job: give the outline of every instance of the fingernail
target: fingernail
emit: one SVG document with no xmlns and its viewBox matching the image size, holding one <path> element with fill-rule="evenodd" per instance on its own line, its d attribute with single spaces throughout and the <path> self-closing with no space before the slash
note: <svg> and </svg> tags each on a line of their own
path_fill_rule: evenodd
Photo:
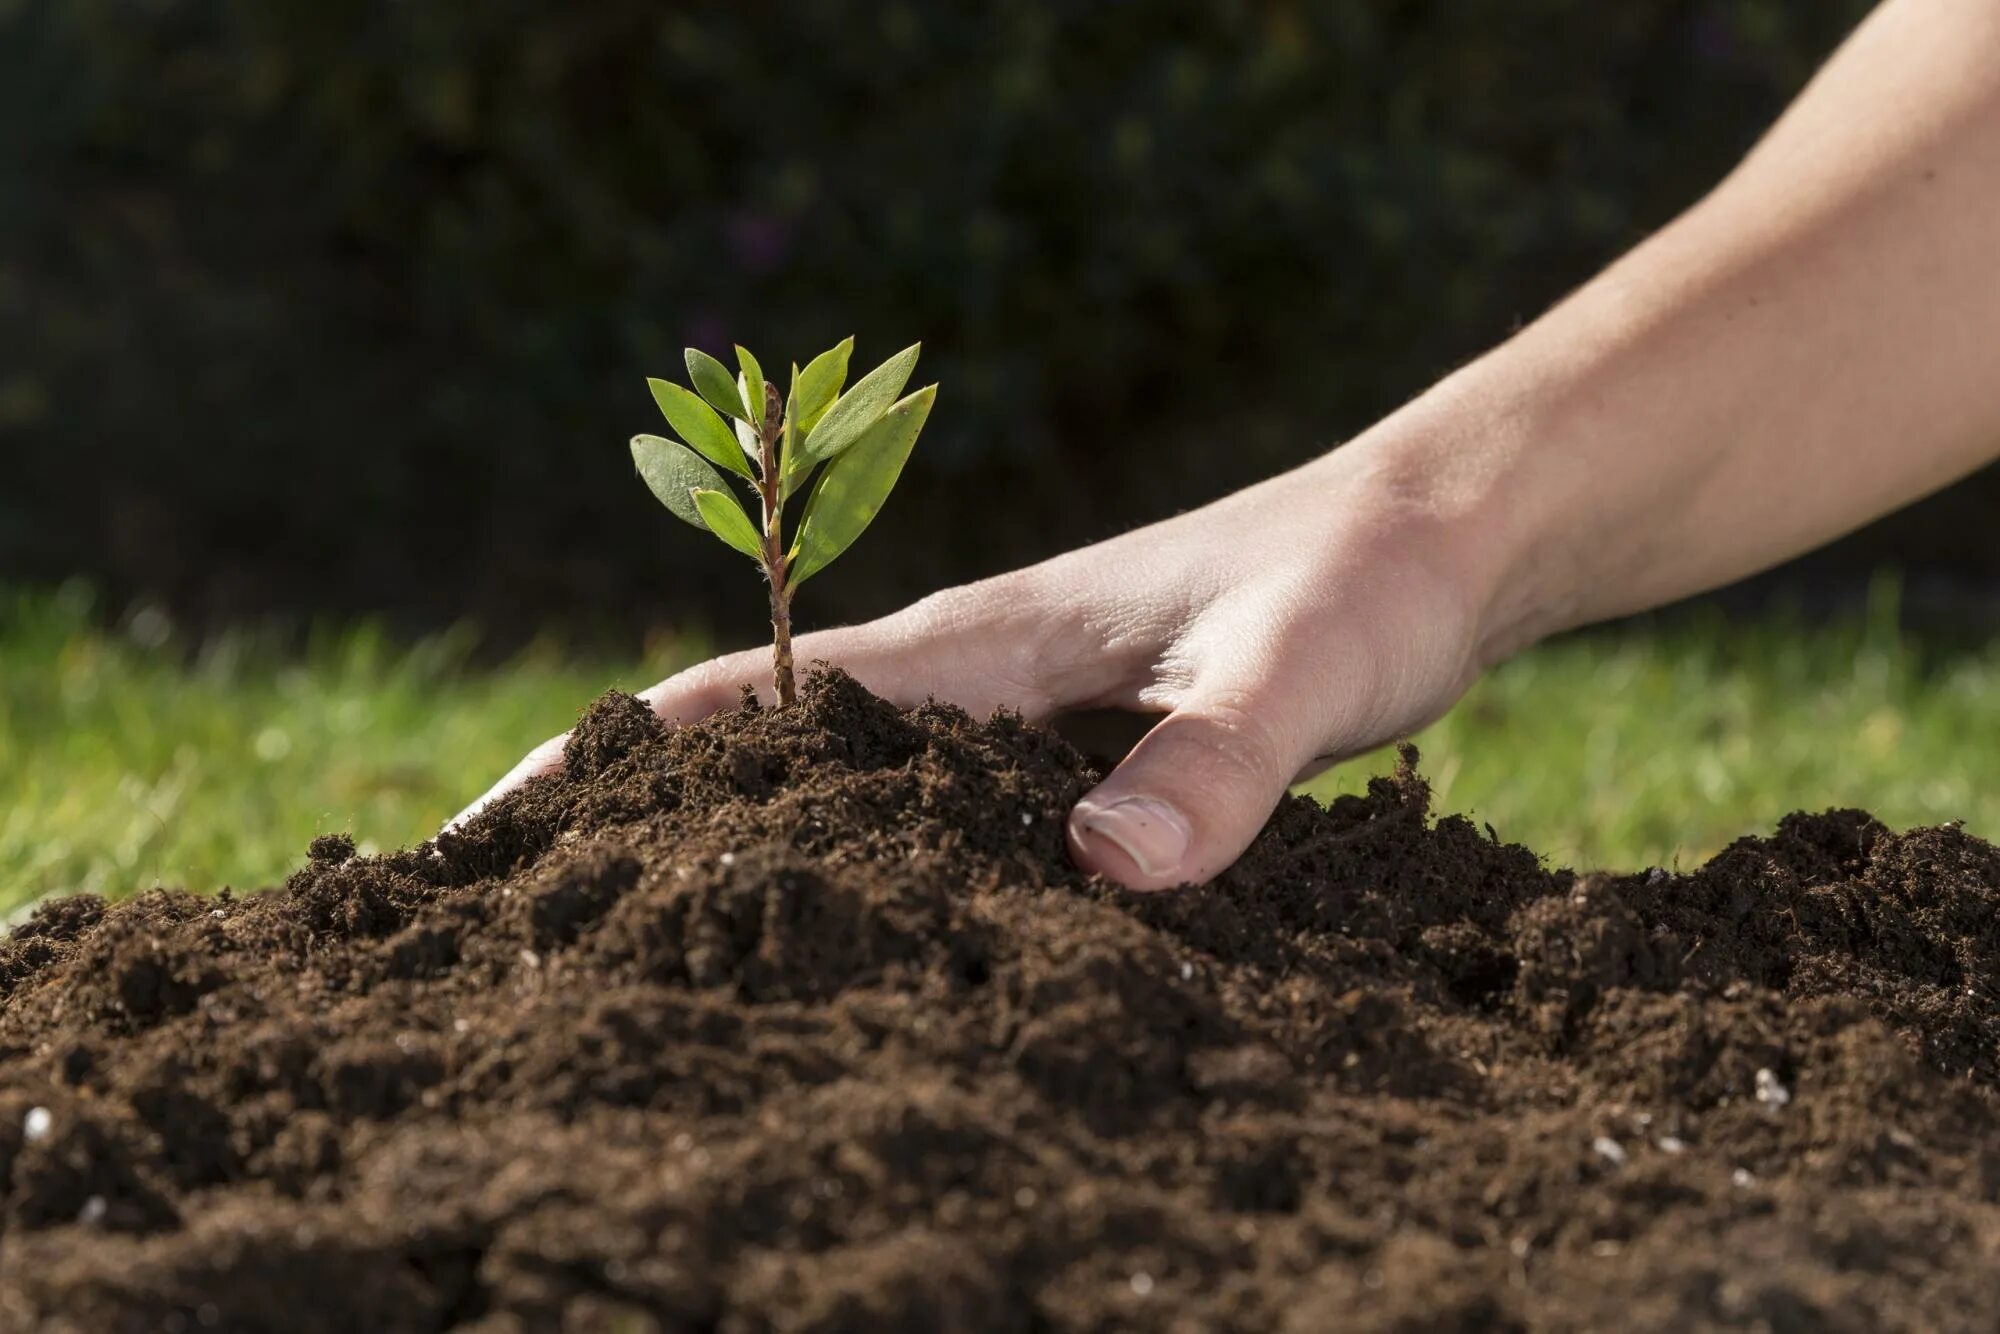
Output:
<svg viewBox="0 0 2000 1334">
<path fill-rule="evenodd" d="M 1088 797 L 1075 807 L 1073 817 L 1082 836 L 1104 838 L 1121 850 L 1144 876 L 1154 878 L 1172 875 L 1180 866 L 1190 845 L 1193 833 L 1185 817 L 1165 802 L 1149 796 L 1130 796 L 1101 804 Z"/>
</svg>

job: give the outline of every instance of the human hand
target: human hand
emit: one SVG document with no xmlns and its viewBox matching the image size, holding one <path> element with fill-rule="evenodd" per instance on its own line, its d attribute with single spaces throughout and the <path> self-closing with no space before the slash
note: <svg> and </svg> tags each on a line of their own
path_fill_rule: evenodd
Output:
<svg viewBox="0 0 2000 1334">
<path fill-rule="evenodd" d="M 1190 513 L 998 578 L 939 593 L 878 622 L 800 637 L 797 656 L 831 661 L 899 705 L 935 696 L 979 713 L 1007 705 L 1038 721 L 1072 709 L 1109 707 L 1166 715 L 1069 817 L 1070 846 L 1079 864 L 1137 889 L 1210 879 L 1245 848 L 1299 773 L 1414 730 L 1444 711 L 1484 664 L 1547 633 L 1665 603 L 1737 579 L 1834 537 L 1992 461 L 2000 447 L 1992 352 L 2000 322 L 2000 267 L 1991 263 L 1991 219 L 2000 208 L 2000 67 L 1990 57 L 2000 17 L 1992 4 L 1894 0 L 1878 7 L 1744 164 L 1713 194 L 1497 349 L 1472 362 L 1356 441 L 1304 467 Z M 733 702 L 743 682 L 767 679 L 768 649 L 705 662 L 645 692 L 663 716 L 688 722 Z M 486 799 L 559 761 L 563 737 L 534 751 Z"/>
<path fill-rule="evenodd" d="M 1389 445 L 1364 440 L 1297 470 L 1188 513 L 1011 573 L 940 592 L 882 620 L 799 636 L 796 657 L 839 665 L 876 694 L 907 708 L 935 696 L 980 716 L 1006 706 L 1037 722 L 1074 710 L 1111 708 L 1164 716 L 1068 818 L 1069 845 L 1078 864 L 1134 889 L 1158 889 L 1212 878 L 1245 850 L 1289 785 L 1321 764 L 1408 734 L 1442 713 L 1468 685 L 1479 665 L 1481 589 L 1458 574 L 1468 539 L 1389 458 Z M 734 703 L 747 682 L 769 701 L 767 648 L 726 655 L 681 672 L 641 694 L 667 720 L 688 723 Z M 565 736 L 538 747 L 466 813 L 559 762 Z"/>
</svg>

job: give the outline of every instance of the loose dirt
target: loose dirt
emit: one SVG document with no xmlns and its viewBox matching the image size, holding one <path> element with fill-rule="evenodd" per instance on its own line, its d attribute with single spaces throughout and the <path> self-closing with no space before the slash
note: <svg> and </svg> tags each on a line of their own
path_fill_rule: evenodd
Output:
<svg viewBox="0 0 2000 1334">
<path fill-rule="evenodd" d="M 1064 853 L 1063 814 L 1096 774 L 1065 742 L 1005 716 L 983 723 L 941 705 L 899 713 L 839 674 L 816 675 L 792 711 L 738 710 L 672 733 L 629 696 L 598 701 L 555 774 L 433 845 L 375 858 L 325 837 L 283 889 L 218 901 L 156 891 L 115 907 L 84 896 L 46 905 L 0 949 L 0 1328 L 27 1330 L 801 1330 L 1990 1328 L 2000 1304 L 1999 851 L 1951 827 L 1895 834 L 1858 811 L 1794 816 L 1691 873 L 1576 877 L 1456 817 L 1433 820 L 1413 766 L 1328 809 L 1288 799 L 1244 861 L 1210 888 L 1138 897 L 1079 876 Z"/>
</svg>

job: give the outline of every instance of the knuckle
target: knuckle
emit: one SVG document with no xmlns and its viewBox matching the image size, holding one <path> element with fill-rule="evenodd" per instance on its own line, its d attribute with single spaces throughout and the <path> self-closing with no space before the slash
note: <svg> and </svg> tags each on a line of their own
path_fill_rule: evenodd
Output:
<svg viewBox="0 0 2000 1334">
<path fill-rule="evenodd" d="M 900 628 L 907 637 L 918 640 L 949 640 L 994 631 L 1002 633 L 985 637 L 1001 640 L 1007 639 L 1006 631 L 1021 619 L 1022 603 L 1014 576 L 1002 576 L 972 584 L 944 589 L 924 597 L 899 614 Z"/>
<path fill-rule="evenodd" d="M 1199 750 L 1212 768 L 1220 768 L 1233 776 L 1261 784 L 1284 783 L 1298 766 L 1289 759 L 1293 748 L 1268 718 L 1268 709 L 1257 707 L 1254 700 L 1237 692 L 1227 692 L 1187 706 L 1175 718 L 1185 720 L 1179 726 L 1181 744 Z"/>
<path fill-rule="evenodd" d="M 1012 571 L 970 584 L 944 589 L 923 598 L 893 617 L 895 637 L 906 649 L 919 650 L 947 669 L 957 688 L 952 693 L 983 708 L 1009 707 L 1032 717 L 1044 716 L 1055 708 L 1053 682 L 1060 674 L 1061 618 L 1049 617 L 1039 584 L 1029 571 Z"/>
<path fill-rule="evenodd" d="M 1019 599 L 1019 579 L 1017 574 L 1007 574 L 964 585 L 955 586 L 933 592 L 914 603 L 902 614 L 918 633 L 931 635 L 961 633 L 1004 619 Z"/>
</svg>

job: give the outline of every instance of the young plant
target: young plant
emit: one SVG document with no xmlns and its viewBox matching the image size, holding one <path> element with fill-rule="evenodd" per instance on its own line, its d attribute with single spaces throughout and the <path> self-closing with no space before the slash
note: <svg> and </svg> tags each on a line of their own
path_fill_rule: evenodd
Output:
<svg viewBox="0 0 2000 1334">
<path fill-rule="evenodd" d="M 692 347 L 684 354 L 693 391 L 663 379 L 648 380 L 655 400 L 680 439 L 641 434 L 630 441 L 634 464 L 653 493 L 675 517 L 711 533 L 758 564 L 768 584 L 774 644 L 774 683 L 781 706 L 796 698 L 789 608 L 796 588 L 844 552 L 876 516 L 896 482 L 934 401 L 936 384 L 899 398 L 918 360 L 920 344 L 901 351 L 844 391 L 853 339 L 849 339 L 792 371 L 789 395 L 783 399 L 747 349 L 735 348 L 741 372 L 733 374 L 717 359 Z M 811 481 L 794 539 L 787 547 L 784 524 L 785 505 Z M 754 491 L 759 518 L 753 521 L 724 476 Z"/>
</svg>

